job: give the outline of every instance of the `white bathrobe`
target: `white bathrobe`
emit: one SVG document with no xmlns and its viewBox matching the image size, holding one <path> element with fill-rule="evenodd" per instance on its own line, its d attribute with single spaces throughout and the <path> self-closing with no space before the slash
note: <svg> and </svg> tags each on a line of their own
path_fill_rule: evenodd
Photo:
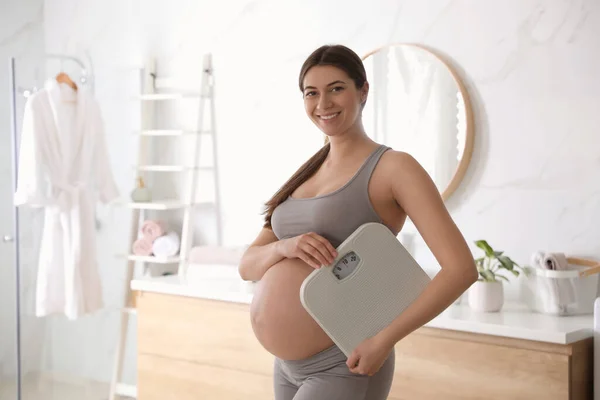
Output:
<svg viewBox="0 0 600 400">
<path fill-rule="evenodd" d="M 85 88 L 75 91 L 65 84 L 59 84 L 53 79 L 49 79 L 43 89 L 31 96 L 26 103 L 19 152 L 17 189 L 14 200 L 16 205 L 26 205 L 45 208 L 45 213 L 36 287 L 36 315 L 40 317 L 56 313 L 65 314 L 70 320 L 98 310 L 103 306 L 101 281 L 99 276 L 96 257 L 95 205 L 98 198 L 105 203 L 117 198 L 118 192 L 109 165 L 101 114 L 97 102 Z"/>
</svg>

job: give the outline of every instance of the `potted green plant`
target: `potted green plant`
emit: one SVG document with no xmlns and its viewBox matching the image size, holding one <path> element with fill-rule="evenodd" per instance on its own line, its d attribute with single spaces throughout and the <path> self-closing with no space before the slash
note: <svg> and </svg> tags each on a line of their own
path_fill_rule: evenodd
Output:
<svg viewBox="0 0 600 400">
<path fill-rule="evenodd" d="M 468 302 L 470 307 L 476 311 L 491 312 L 495 312 L 500 311 L 504 303 L 504 294 L 503 281 L 509 282 L 508 277 L 504 274 L 509 273 L 517 277 L 525 270 L 515 262 L 502 251 L 496 251 L 488 244 L 486 240 L 477 240 L 475 243 L 477 247 L 483 250 L 484 256 L 475 259 L 475 263 L 479 274 L 479 279 L 468 289 Z"/>
</svg>

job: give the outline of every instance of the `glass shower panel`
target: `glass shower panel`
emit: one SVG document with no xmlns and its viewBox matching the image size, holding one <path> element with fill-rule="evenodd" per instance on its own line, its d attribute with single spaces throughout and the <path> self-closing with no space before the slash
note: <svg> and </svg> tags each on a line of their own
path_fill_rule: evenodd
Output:
<svg viewBox="0 0 600 400">
<path fill-rule="evenodd" d="M 114 357 L 110 351 L 118 331 L 118 313 L 107 308 L 75 320 L 68 320 L 65 315 L 56 314 L 40 317 L 36 315 L 36 285 L 45 209 L 28 206 L 14 208 L 13 203 L 15 164 L 12 157 L 19 152 L 12 150 L 11 136 L 15 137 L 16 149 L 20 144 L 25 106 L 31 94 L 43 87 L 46 80 L 56 76 L 56 70 L 43 55 L 37 60 L 22 60 L 18 58 L 14 62 L 15 80 L 8 91 L 13 93 L 14 113 L 9 113 L 15 123 L 0 121 L 7 128 L 0 140 L 0 237 L 6 236 L 7 241 L 0 243 L 0 400 L 92 400 L 107 399 L 109 392 L 109 383 Z M 67 70 L 70 66 L 65 61 L 64 70 L 75 77 L 75 72 Z M 17 355 L 17 343 L 21 344 Z"/>
<path fill-rule="evenodd" d="M 0 224 L 0 399 L 12 400 L 18 398 L 20 385 L 19 372 L 19 356 L 17 348 L 17 341 L 19 337 L 17 330 L 19 325 L 17 319 L 17 291 L 18 287 L 15 264 L 16 253 L 14 209 L 12 198 L 13 187 L 12 150 L 12 118 L 14 114 L 11 109 L 13 98 L 10 90 L 4 90 L 4 95 L 0 103 Z M 0 87 L 8 88 L 12 86 L 13 76 L 11 75 Z M 12 71 L 12 59 L 8 67 L 2 71 Z"/>
</svg>

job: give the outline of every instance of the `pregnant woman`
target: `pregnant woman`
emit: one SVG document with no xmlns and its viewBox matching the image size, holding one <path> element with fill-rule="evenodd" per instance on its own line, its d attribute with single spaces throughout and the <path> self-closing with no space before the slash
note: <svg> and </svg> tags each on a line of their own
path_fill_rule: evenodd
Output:
<svg viewBox="0 0 600 400">
<path fill-rule="evenodd" d="M 359 56 L 344 45 L 318 47 L 307 59 L 300 70 L 299 82 L 307 115 L 326 136 L 326 144 L 303 165 L 274 195 L 266 204 L 264 227 L 242 257 L 239 268 L 241 278 L 258 282 L 251 308 L 251 321 L 256 337 L 265 349 L 274 355 L 274 388 L 276 400 L 382 400 L 387 398 L 392 382 L 395 359 L 394 347 L 397 342 L 439 314 L 461 295 L 477 278 L 477 272 L 468 246 L 446 209 L 439 192 L 427 173 L 412 156 L 372 141 L 363 128 L 361 116 L 369 90 L 365 69 Z M 332 263 L 338 246 L 359 226 L 368 222 L 383 223 L 397 236 L 408 216 L 412 220 L 442 268 L 417 300 L 379 334 L 363 341 L 348 359 L 303 308 L 299 293 L 302 282 L 315 268 Z"/>
</svg>

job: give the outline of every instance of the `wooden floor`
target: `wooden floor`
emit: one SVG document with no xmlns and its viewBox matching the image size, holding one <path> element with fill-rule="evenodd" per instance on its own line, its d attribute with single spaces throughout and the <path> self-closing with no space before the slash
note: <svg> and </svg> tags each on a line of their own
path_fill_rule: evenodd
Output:
<svg viewBox="0 0 600 400">
<path fill-rule="evenodd" d="M 21 393 L 22 400 L 107 400 L 109 392 L 109 385 L 105 383 L 76 379 L 61 380 L 49 378 L 40 378 L 36 376 L 33 376 L 24 378 Z M 17 393 L 15 380 L 0 380 L 0 400 L 16 400 Z"/>
</svg>

